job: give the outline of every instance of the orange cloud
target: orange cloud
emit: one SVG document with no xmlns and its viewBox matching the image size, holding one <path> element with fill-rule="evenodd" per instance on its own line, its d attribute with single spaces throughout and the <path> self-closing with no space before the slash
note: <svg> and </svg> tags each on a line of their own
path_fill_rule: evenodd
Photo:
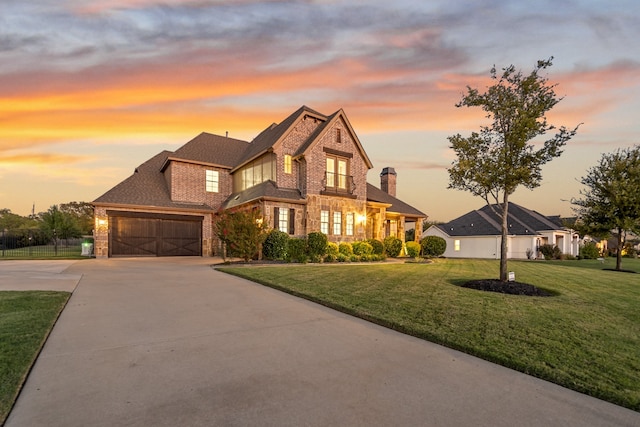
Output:
<svg viewBox="0 0 640 427">
<path fill-rule="evenodd" d="M 25 165 L 44 164 L 48 165 L 55 164 L 60 164 L 65 165 L 79 162 L 91 159 L 89 156 L 82 156 L 63 154 L 35 153 L 29 153 L 31 154 L 23 153 L 25 154 L 4 155 L 0 157 L 0 165 L 10 166 Z"/>
</svg>

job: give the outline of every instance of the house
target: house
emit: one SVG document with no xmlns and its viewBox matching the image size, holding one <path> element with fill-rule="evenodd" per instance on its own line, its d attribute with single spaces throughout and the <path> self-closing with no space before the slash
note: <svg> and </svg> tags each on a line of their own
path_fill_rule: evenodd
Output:
<svg viewBox="0 0 640 427">
<path fill-rule="evenodd" d="M 393 168 L 385 168 L 381 174 L 381 189 L 366 182 L 367 173 L 373 166 L 343 109 L 328 116 L 303 106 L 278 124 L 271 124 L 250 142 L 206 133 L 202 133 L 175 151 L 163 151 L 137 167 L 132 175 L 95 200 L 95 252 L 98 257 L 117 256 L 174 256 L 183 255 L 210 256 L 218 250 L 213 227 L 216 211 L 231 209 L 259 209 L 268 225 L 294 236 L 304 236 L 313 231 L 324 232 L 332 242 L 348 242 L 394 235 L 403 240 L 406 223 L 414 222 L 419 230 L 426 215 L 395 197 L 397 174 Z"/>
<path fill-rule="evenodd" d="M 433 225 L 424 232 L 422 237 L 429 236 L 438 236 L 446 239 L 447 247 L 444 256 L 454 258 L 479 258 L 500 259 L 502 219 L 486 204 L 483 208 L 469 212 L 445 224 Z M 574 231 L 566 229 L 562 224 L 559 216 L 548 217 L 513 203 L 509 203 L 508 210 L 508 258 L 523 259 L 530 257 L 540 257 L 539 249 L 542 245 L 549 244 L 556 246 L 565 254 L 578 255 L 578 248 L 579 236 Z"/>
</svg>

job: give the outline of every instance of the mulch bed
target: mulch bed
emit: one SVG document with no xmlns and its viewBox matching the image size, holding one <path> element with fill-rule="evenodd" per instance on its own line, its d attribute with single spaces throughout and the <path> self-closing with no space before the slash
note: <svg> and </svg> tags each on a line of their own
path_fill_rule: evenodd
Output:
<svg viewBox="0 0 640 427">
<path fill-rule="evenodd" d="M 513 281 L 509 282 L 503 282 L 497 279 L 485 279 L 481 280 L 477 280 L 469 281 L 460 285 L 461 287 L 484 291 L 495 292 L 514 295 L 537 296 L 554 296 L 552 293 L 528 284 Z"/>
</svg>

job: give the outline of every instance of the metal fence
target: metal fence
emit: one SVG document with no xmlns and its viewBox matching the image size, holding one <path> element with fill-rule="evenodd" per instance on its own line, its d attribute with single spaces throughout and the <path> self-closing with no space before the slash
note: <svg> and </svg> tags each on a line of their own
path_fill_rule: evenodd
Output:
<svg viewBox="0 0 640 427">
<path fill-rule="evenodd" d="M 37 229 L 28 229 L 24 230 L 0 230 L 0 258 L 53 258 L 58 257 L 62 258 L 86 256 L 90 256 L 92 247 L 92 240 L 85 238 L 70 238 L 66 239 L 60 238 L 54 234 L 45 232 Z"/>
</svg>

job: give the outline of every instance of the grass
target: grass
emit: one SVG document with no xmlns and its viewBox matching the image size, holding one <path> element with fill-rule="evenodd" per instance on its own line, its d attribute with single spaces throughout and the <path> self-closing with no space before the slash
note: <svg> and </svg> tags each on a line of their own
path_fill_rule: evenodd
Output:
<svg viewBox="0 0 640 427">
<path fill-rule="evenodd" d="M 456 285 L 468 280 L 497 277 L 498 261 L 446 259 L 429 264 L 308 265 L 226 268 L 220 270 L 279 289 L 411 335 L 444 345 L 640 412 L 640 275 L 602 270 L 603 266 L 599 261 L 529 262 L 510 261 L 508 268 L 516 273 L 516 280 L 554 292 L 554 297 L 525 297 L 471 290 Z M 640 271 L 640 260 L 625 259 L 622 266 L 626 269 Z"/>
<path fill-rule="evenodd" d="M 29 371 L 41 349 L 50 331 L 70 296 L 68 292 L 30 291 L 26 292 L 0 291 L 0 425 L 3 425 Z"/>
</svg>

